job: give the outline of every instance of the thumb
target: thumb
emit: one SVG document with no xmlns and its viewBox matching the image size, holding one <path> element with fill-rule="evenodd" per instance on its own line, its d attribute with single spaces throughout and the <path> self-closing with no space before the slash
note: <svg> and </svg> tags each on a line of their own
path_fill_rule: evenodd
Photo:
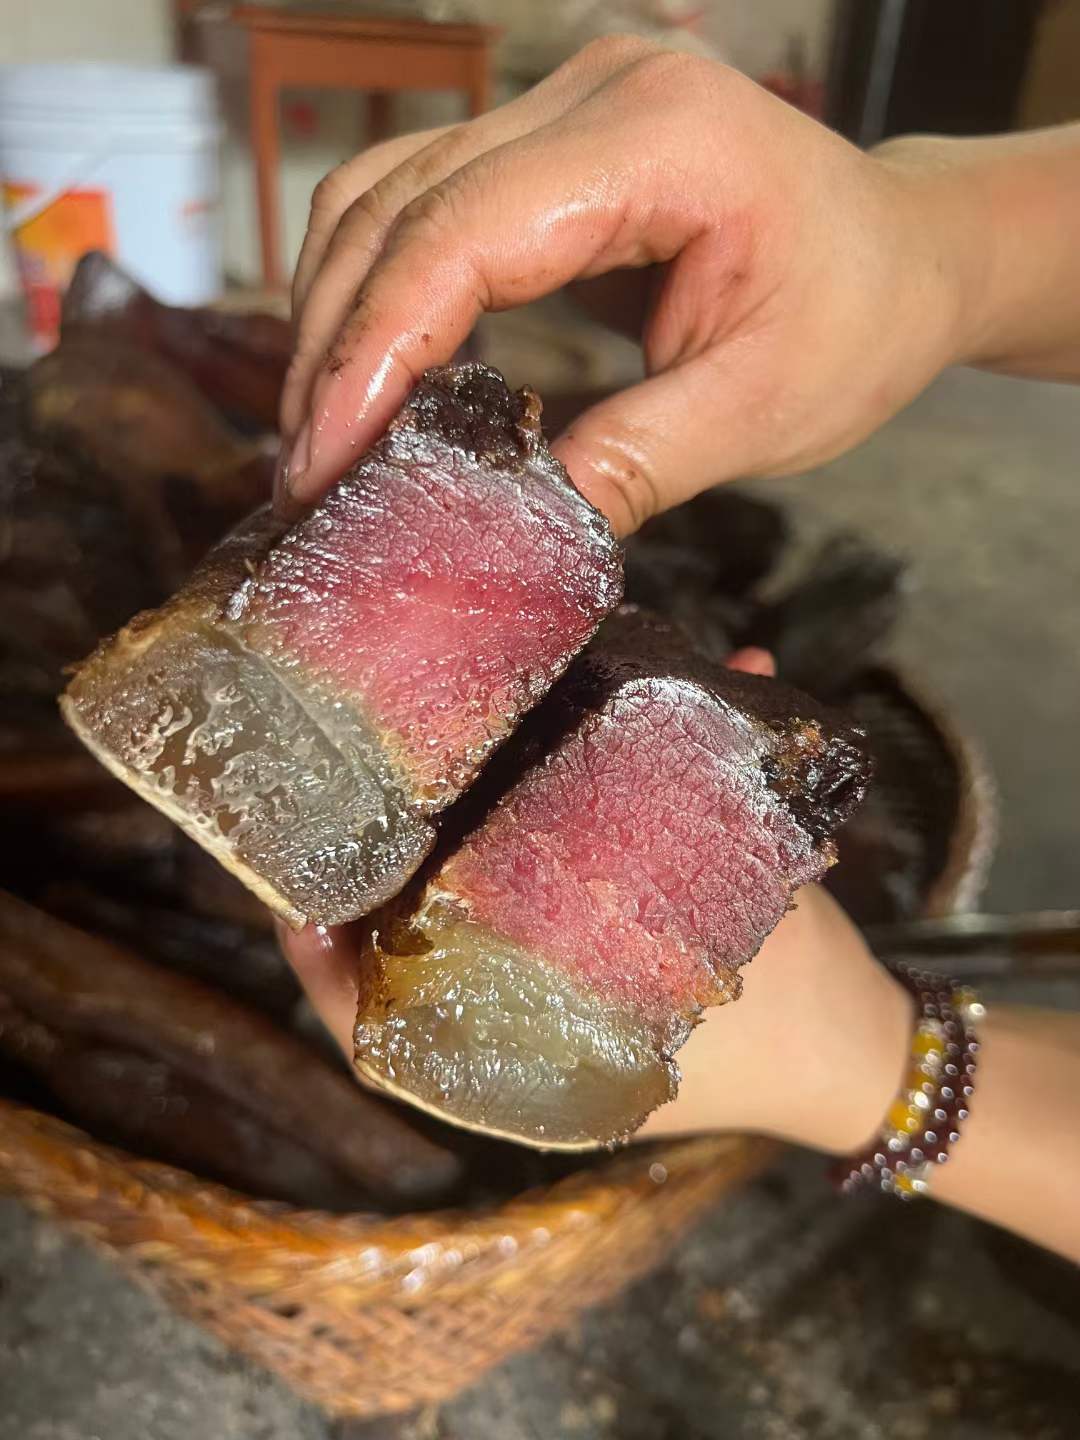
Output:
<svg viewBox="0 0 1080 1440">
<path fill-rule="evenodd" d="M 723 360 L 717 351 L 696 357 L 602 401 L 585 412 L 558 437 L 552 448 L 581 492 L 607 517 L 619 537 L 632 533 L 653 516 L 717 483 L 750 473 L 759 448 L 760 427 L 754 425 L 738 395 L 746 388 L 736 383 L 725 351 Z"/>
</svg>

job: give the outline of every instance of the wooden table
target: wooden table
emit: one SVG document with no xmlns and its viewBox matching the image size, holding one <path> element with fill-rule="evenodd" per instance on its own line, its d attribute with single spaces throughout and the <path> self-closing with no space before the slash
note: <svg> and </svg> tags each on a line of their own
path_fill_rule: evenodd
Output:
<svg viewBox="0 0 1080 1440">
<path fill-rule="evenodd" d="M 370 138 L 383 138 L 387 132 L 390 94 L 406 90 L 455 90 L 464 92 L 471 117 L 485 111 L 490 101 L 490 48 L 498 32 L 487 26 L 463 24 L 436 24 L 418 20 L 259 5 L 241 5 L 232 10 L 232 19 L 249 32 L 251 129 L 255 163 L 264 281 L 269 288 L 284 285 L 281 245 L 279 93 L 286 88 L 339 88 L 367 92 Z"/>
</svg>

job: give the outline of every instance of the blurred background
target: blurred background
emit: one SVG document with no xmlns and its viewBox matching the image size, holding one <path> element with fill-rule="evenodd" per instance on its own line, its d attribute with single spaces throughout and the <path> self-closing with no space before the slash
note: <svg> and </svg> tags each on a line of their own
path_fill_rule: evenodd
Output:
<svg viewBox="0 0 1080 1440">
<path fill-rule="evenodd" d="M 520 93 L 596 35 L 629 31 L 730 63 L 863 147 L 896 133 L 981 134 L 1080 119 L 1080 0 L 391 0 L 237 5 L 218 0 L 0 0 L 0 175 L 7 215 L 0 270 L 0 794 L 10 860 L 2 883 L 45 914 L 50 947 L 93 975 L 89 933 L 126 945 L 142 961 L 214 984 L 336 1069 L 254 905 L 145 808 L 107 794 L 56 723 L 55 696 L 65 666 L 140 605 L 160 602 L 212 537 L 264 494 L 273 460 L 276 399 L 289 349 L 287 288 L 317 180 L 371 141 L 473 114 Z M 1080 665 L 1080 403 L 1072 388 L 955 370 L 857 450 L 809 475 L 730 487 L 655 525 L 629 549 L 630 593 L 680 619 L 720 655 L 736 643 L 768 644 L 787 677 L 853 710 L 872 735 L 880 779 L 830 882 L 878 946 L 967 969 L 994 996 L 1073 1006 L 1080 1002 L 1077 954 Z M 838 1205 L 815 1157 L 792 1155 L 720 1204 L 651 1278 L 451 1401 L 388 1420 L 336 1420 L 236 1352 L 237 1317 L 213 1339 L 15 1199 L 0 1202 L 0 1440 L 171 1440 L 178 1436 L 398 1440 L 635 1440 L 1075 1437 L 1080 1410 L 1080 1290 L 1067 1268 L 964 1217 L 877 1203 Z M 196 1208 L 202 1176 L 293 1203 L 397 1214 L 402 1201 L 340 1173 L 340 1146 L 298 1162 L 309 1137 L 261 1130 L 265 1117 L 229 1117 L 235 1084 L 205 1094 L 174 1057 L 146 1072 L 81 1033 L 72 1070 L 70 1016 L 61 1006 L 26 1037 L 5 1009 L 4 947 L 25 922 L 0 899 L 0 1185 L 55 1210 L 62 1202 L 2 1129 L 12 1095 L 132 1153 L 182 1166 Z M 559 298 L 481 322 L 473 353 L 542 393 L 549 429 L 641 372 L 637 351 Z M 560 1177 L 507 1155 L 453 1154 L 465 1177 L 430 1203 L 492 1204 Z M 281 1331 L 273 1367 L 294 1380 L 310 1342 Z M 119 1233 L 129 1235 L 134 1192 L 122 1184 L 107 1198 Z M 33 1083 L 4 1065 L 37 1047 Z M 52 1160 L 67 1175 L 79 1148 L 65 1141 Z M 155 1055 L 154 1020 L 139 1043 Z"/>
<path fill-rule="evenodd" d="M 894 132 L 922 129 L 964 134 L 1059 122 L 1080 113 L 1075 76 L 1080 65 L 1080 6 L 1073 0 L 962 0 L 944 7 L 920 0 L 665 0 L 395 0 L 360 6 L 328 0 L 321 5 L 266 6 L 272 9 L 473 23 L 497 27 L 490 53 L 491 100 L 497 104 L 528 87 L 590 39 L 606 32 L 633 32 L 728 61 L 866 145 Z M 248 114 L 249 26 L 233 16 L 238 7 L 216 0 L 52 0 L 42 7 L 1 0 L 0 63 L 94 61 L 159 66 L 182 58 L 209 66 L 214 71 L 223 124 L 220 224 L 224 273 L 233 284 L 254 285 L 262 279 Z M 286 87 L 281 108 L 282 245 L 286 271 L 299 250 L 312 188 L 327 170 L 364 144 L 368 127 L 355 95 L 335 89 Z M 462 94 L 410 88 L 404 73 L 394 81 L 402 86 L 379 116 L 379 133 L 394 133 L 451 121 L 465 113 Z"/>
</svg>

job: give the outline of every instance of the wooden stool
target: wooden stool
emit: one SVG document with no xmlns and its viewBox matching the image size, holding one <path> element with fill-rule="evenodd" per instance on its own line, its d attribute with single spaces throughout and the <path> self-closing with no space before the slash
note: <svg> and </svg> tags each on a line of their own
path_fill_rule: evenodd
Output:
<svg viewBox="0 0 1080 1440">
<path fill-rule="evenodd" d="M 479 25 L 429 23 L 424 21 L 243 4 L 232 11 L 232 18 L 249 31 L 251 131 L 255 162 L 264 283 L 271 288 L 285 284 L 282 264 L 279 179 L 280 145 L 278 94 L 285 88 L 341 88 L 368 92 L 368 119 L 374 138 L 383 138 L 387 131 L 389 94 L 407 90 L 458 90 L 466 93 L 470 117 L 484 112 L 490 101 L 489 55 L 497 30 Z"/>
</svg>

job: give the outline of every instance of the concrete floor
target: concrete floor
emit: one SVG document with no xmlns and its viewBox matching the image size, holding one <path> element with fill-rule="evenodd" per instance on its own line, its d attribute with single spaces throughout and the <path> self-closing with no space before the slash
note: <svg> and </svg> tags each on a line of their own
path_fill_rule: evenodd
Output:
<svg viewBox="0 0 1080 1440">
<path fill-rule="evenodd" d="M 985 1257 L 997 1238 L 975 1223 L 933 1211 L 874 1210 L 872 1223 L 851 1217 L 823 1188 L 817 1162 L 797 1157 L 787 1167 L 788 1209 L 766 1183 L 715 1216 L 652 1281 L 586 1322 L 577 1332 L 509 1365 L 441 1414 L 349 1432 L 411 1440 L 553 1440 L 557 1437 L 822 1437 L 937 1437 L 1074 1436 L 1080 1389 L 1064 1353 L 1077 1354 L 1077 1329 L 1062 1331 L 1059 1302 L 1076 1317 L 1077 1292 L 1054 1280 L 1041 1299 L 1019 1294 L 1016 1277 L 1038 1272 L 1039 1256 L 997 1269 Z M 858 451 L 812 476 L 758 487 L 795 505 L 805 533 L 848 525 L 910 556 L 915 587 L 896 641 L 896 656 L 939 693 L 987 752 L 1002 791 L 1002 834 L 986 904 L 1002 909 L 1080 905 L 1078 715 L 1080 711 L 1080 391 L 955 372 Z M 0 1440 L 316 1440 L 340 1433 L 330 1423 L 121 1279 L 110 1267 L 8 1201 L 0 1210 Z M 927 1371 L 910 1335 L 916 1315 L 935 1357 L 943 1334 L 976 1336 L 927 1404 L 912 1400 Z M 794 1251 L 796 1233 L 817 1259 L 791 1265 L 772 1307 L 731 1310 L 741 1292 L 770 1283 L 769 1257 Z M 955 1386 L 1003 1395 L 1019 1374 L 1043 1398 L 1043 1409 L 971 1411 Z M 864 1353 L 877 1374 L 852 1377 L 852 1355 Z M 1017 1369 L 1024 1334 L 1040 1337 L 1032 1355 Z M 919 1275 L 907 1275 L 911 1254 L 920 1254 Z"/>
</svg>

